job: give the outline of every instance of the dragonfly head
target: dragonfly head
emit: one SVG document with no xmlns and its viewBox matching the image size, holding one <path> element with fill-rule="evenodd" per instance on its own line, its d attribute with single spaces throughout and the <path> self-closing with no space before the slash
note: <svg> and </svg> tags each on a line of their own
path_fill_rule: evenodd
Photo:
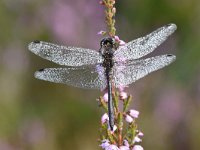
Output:
<svg viewBox="0 0 200 150">
<path fill-rule="evenodd" d="M 100 43 L 101 48 L 100 48 L 99 52 L 103 55 L 107 53 L 108 54 L 112 54 L 113 53 L 113 49 L 115 45 L 115 40 L 113 38 L 107 37 L 103 39 L 102 39 Z"/>
<path fill-rule="evenodd" d="M 113 48 L 115 43 L 115 40 L 113 38 L 107 37 L 103 39 L 102 39 L 100 43 L 101 48 L 110 49 L 108 48 Z"/>
</svg>

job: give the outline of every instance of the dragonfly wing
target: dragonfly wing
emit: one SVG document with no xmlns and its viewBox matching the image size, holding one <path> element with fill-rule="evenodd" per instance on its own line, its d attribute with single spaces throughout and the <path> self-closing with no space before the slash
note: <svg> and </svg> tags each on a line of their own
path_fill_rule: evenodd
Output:
<svg viewBox="0 0 200 150">
<path fill-rule="evenodd" d="M 115 65 L 114 68 L 113 82 L 116 87 L 128 85 L 145 76 L 152 72 L 160 69 L 168 65 L 174 61 L 175 61 L 176 57 L 176 56 L 167 54 L 169 55 L 164 55 L 148 58 L 147 59 L 128 61 L 127 63 L 119 65 Z"/>
<path fill-rule="evenodd" d="M 28 49 L 32 52 L 41 57 L 45 59 L 49 60 L 53 62 L 61 65 L 72 66 L 80 66 L 88 64 L 95 64 L 100 63 L 102 62 L 102 58 L 99 53 L 93 50 L 83 48 L 71 47 L 62 46 L 54 44 L 41 41 L 33 41 L 35 42 L 31 42 L 28 46 Z"/>
<path fill-rule="evenodd" d="M 35 78 L 43 80 L 57 83 L 61 83 L 76 87 L 84 88 L 88 89 L 92 88 L 93 89 L 104 89 L 106 86 L 106 82 L 103 71 L 103 66 L 101 70 L 103 72 L 99 72 L 99 69 L 95 67 L 97 66 L 92 65 L 90 66 L 73 67 L 59 68 L 48 68 L 42 69 L 36 72 L 35 73 Z"/>
<path fill-rule="evenodd" d="M 146 55 L 150 53 L 166 40 L 176 29 L 177 28 L 175 24 L 169 24 L 167 25 L 162 27 L 145 36 L 129 42 L 123 46 L 119 47 L 119 48 L 114 54 L 114 58 L 116 61 L 123 60 L 137 59 Z"/>
</svg>

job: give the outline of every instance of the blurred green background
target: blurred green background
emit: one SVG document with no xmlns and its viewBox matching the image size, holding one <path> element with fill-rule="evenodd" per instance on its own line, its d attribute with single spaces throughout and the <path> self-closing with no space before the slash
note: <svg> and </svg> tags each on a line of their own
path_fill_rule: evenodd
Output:
<svg viewBox="0 0 200 150">
<path fill-rule="evenodd" d="M 39 0 L 0 0 L 0 150 L 63 150 L 67 149 L 80 150 L 86 150 L 99 149 L 97 140 L 100 118 L 103 113 L 98 107 L 96 100 L 102 93 L 100 91 L 79 89 L 59 84 L 55 84 L 38 80 L 33 77 L 34 72 L 40 68 L 58 66 L 42 59 L 29 52 L 27 48 L 28 43 L 36 39 L 59 44 L 90 48 L 98 50 L 101 36 L 97 35 L 97 31 L 105 30 L 103 7 L 99 5 L 99 0 L 88 1 L 86 0 L 59 0 L 55 1 Z M 142 36 L 164 25 L 172 22 L 178 25 L 178 30 L 163 44 L 150 55 L 158 55 L 168 53 L 176 54 L 177 58 L 175 63 L 140 80 L 129 87 L 127 91 L 133 95 L 134 101 L 131 107 L 140 111 L 141 114 L 138 120 L 139 129 L 143 131 L 145 135 L 143 139 L 142 146 L 147 150 L 200 150 L 200 144 L 200 70 L 200 1 L 196 0 L 117 0 L 117 14 L 116 18 L 117 34 L 122 39 L 127 42 L 131 40 Z"/>
</svg>

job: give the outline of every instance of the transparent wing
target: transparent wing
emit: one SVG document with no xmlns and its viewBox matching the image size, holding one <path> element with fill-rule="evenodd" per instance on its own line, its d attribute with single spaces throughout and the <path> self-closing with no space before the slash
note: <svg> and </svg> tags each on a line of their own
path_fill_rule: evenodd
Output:
<svg viewBox="0 0 200 150">
<path fill-rule="evenodd" d="M 28 46 L 28 49 L 32 52 L 39 56 L 43 58 L 51 61 L 61 65 L 72 66 L 80 66 L 88 64 L 93 64 L 100 63 L 102 62 L 102 58 L 99 53 L 93 50 L 82 48 L 70 47 L 62 46 L 50 43 L 39 41 L 33 41 L 35 42 L 31 42 Z"/>
<path fill-rule="evenodd" d="M 152 72 L 162 68 L 168 65 L 174 61 L 175 61 L 176 57 L 176 56 L 167 54 L 169 55 L 164 55 L 148 58 L 147 59 L 128 61 L 127 63 L 123 64 L 115 64 L 114 68 L 113 69 L 113 82 L 116 87 L 128 85 L 145 76 Z"/>
<path fill-rule="evenodd" d="M 106 86 L 106 80 L 105 80 L 103 67 L 100 68 L 102 69 L 97 68 L 97 66 L 92 65 L 90 66 L 73 67 L 59 68 L 48 68 L 42 69 L 36 72 L 35 73 L 35 78 L 43 80 L 57 83 L 61 83 L 69 85 L 76 87 L 85 88 L 100 89 L 104 89 Z M 101 72 L 98 71 L 102 70 L 101 71 Z"/>
<path fill-rule="evenodd" d="M 168 36 L 170 36 L 176 29 L 177 28 L 175 24 L 169 24 L 167 25 L 162 27 L 149 34 L 145 36 L 132 41 L 131 41 L 123 46 L 119 47 L 119 48 L 114 54 L 114 58 L 116 61 L 123 60 L 137 59 L 146 55 L 153 51 L 156 48 L 166 40 Z"/>
</svg>

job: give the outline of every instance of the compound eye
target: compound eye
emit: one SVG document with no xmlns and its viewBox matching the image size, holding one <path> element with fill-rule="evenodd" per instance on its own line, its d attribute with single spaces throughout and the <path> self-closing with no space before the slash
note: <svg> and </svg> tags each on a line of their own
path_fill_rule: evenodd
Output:
<svg viewBox="0 0 200 150">
<path fill-rule="evenodd" d="M 101 43 L 101 46 L 108 47 L 112 46 L 114 44 L 114 40 L 111 38 L 105 38 L 101 41 L 100 45 Z"/>
</svg>

